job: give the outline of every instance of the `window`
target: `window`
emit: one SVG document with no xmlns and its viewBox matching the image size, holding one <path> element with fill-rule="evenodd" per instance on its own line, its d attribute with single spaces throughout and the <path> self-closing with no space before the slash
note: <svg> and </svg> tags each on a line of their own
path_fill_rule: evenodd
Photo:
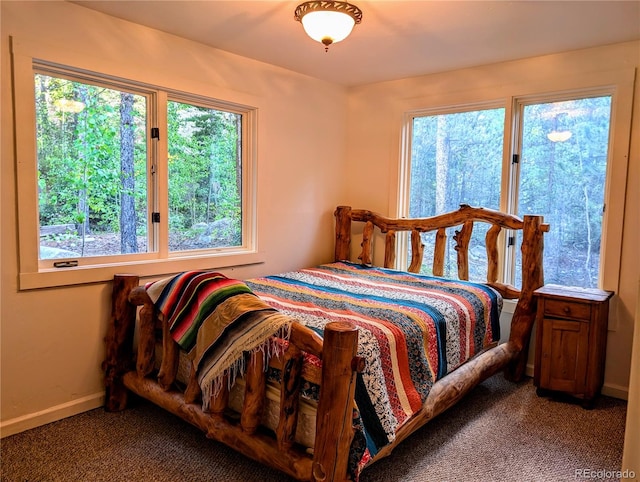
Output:
<svg viewBox="0 0 640 482">
<path fill-rule="evenodd" d="M 544 274 L 546 282 L 583 287 L 598 287 L 603 214 L 605 210 L 605 190 L 611 117 L 611 95 L 541 103 L 520 103 L 519 108 L 522 124 L 517 182 L 517 211 L 518 216 L 541 213 L 553 228 L 545 236 Z M 520 271 L 516 270 L 516 283 L 520 283 Z M 516 266 L 520 265 L 520 253 L 518 249 Z"/>
<path fill-rule="evenodd" d="M 430 216 L 456 209 L 461 203 L 505 210 L 521 216 L 528 214 L 542 214 L 552 227 L 551 232 L 545 235 L 545 282 L 585 287 L 599 287 L 599 269 L 612 104 L 612 95 L 581 95 L 566 95 L 560 99 L 520 99 L 515 102 L 514 119 L 505 119 L 506 108 L 466 107 L 444 111 L 423 111 L 410 114 L 411 146 L 408 186 L 408 215 L 413 216 Z M 470 280 L 486 280 L 486 255 L 483 248 L 474 249 L 473 239 L 470 248 Z M 504 280 L 519 286 L 521 281 L 518 242 L 514 247 L 503 248 L 512 262 L 505 266 Z M 456 264 L 452 233 L 448 233 L 449 244 L 447 248 L 445 276 L 454 272 Z M 516 133 L 513 151 L 504 155 L 502 147 L 505 143 L 505 126 L 513 125 Z M 430 237 L 425 237 L 425 259 L 432 247 Z M 429 262 L 424 262 L 422 272 L 429 273 Z M 474 237 L 483 236 L 486 232 L 474 231 Z M 508 175 L 509 179 L 506 183 L 501 179 Z"/>
<path fill-rule="evenodd" d="M 82 258 L 148 251 L 147 201 L 148 127 L 148 108 L 150 97 L 104 86 L 36 72 L 35 77 L 35 90 L 39 228 L 39 256 L 41 260 Z"/>
<path fill-rule="evenodd" d="M 189 269 L 220 268 L 260 262 L 256 238 L 255 175 L 257 124 L 257 107 L 247 103 L 220 99 L 203 93 L 208 86 L 202 86 L 193 93 L 37 60 L 13 47 L 16 93 L 16 121 L 20 256 L 20 288 L 25 289 L 107 280 L 124 265 L 137 264 L 136 271 L 142 275 L 157 275 Z M 230 97 L 247 101 L 251 96 L 232 93 Z"/>
<path fill-rule="evenodd" d="M 500 193 L 496 186 L 500 186 L 504 130 L 504 108 L 488 108 L 463 112 L 443 113 L 422 113 L 412 118 L 411 177 L 409 203 L 409 216 L 414 217 L 426 217 L 454 210 L 462 204 L 498 209 L 500 205 Z M 482 259 L 487 226 L 474 230 L 470 244 L 469 269 L 470 280 L 486 280 L 486 258 Z M 453 229 L 447 231 L 447 241 L 444 264 L 444 276 L 457 276 L 457 256 L 454 248 Z M 425 245 L 425 254 L 421 271 L 431 275 L 431 262 L 435 241 L 434 236 L 427 235 L 422 237 Z"/>
<path fill-rule="evenodd" d="M 168 101 L 168 111 L 169 231 L 169 251 L 180 251 L 218 247 L 242 246 L 242 174 L 242 114 L 176 101 Z"/>
<path fill-rule="evenodd" d="M 425 217 L 455 210 L 462 204 L 498 209 L 500 205 L 500 192 L 496 188 L 500 183 L 500 175 L 502 167 L 502 143 L 504 135 L 504 108 L 499 107 L 459 112 L 429 112 L 414 116 L 412 120 L 411 167 L 411 179 L 409 199 L 409 217 Z M 470 240 L 469 277 L 473 280 L 486 280 L 486 257 L 484 253 L 484 238 L 489 225 L 480 229 L 475 229 Z M 457 261 L 453 229 L 448 229 L 444 263 L 444 276 L 457 276 Z M 422 237 L 425 248 L 422 269 L 423 273 L 431 274 L 431 261 L 436 240 L 433 236 L 427 235 Z"/>
<path fill-rule="evenodd" d="M 149 223 L 162 223 L 162 209 L 154 207 L 158 202 L 148 188 L 147 177 L 154 185 L 157 162 L 147 145 L 166 133 L 168 140 L 168 209 L 166 213 L 168 224 L 168 250 L 173 253 L 214 248 L 236 248 L 243 245 L 242 218 L 242 135 L 243 113 L 218 108 L 213 100 L 187 101 L 170 100 L 166 102 L 167 127 L 149 129 L 159 107 L 155 92 L 129 91 L 125 85 L 108 86 L 62 77 L 57 73 L 49 75 L 35 71 L 36 134 L 38 169 L 40 260 L 65 258 L 64 266 L 81 258 L 152 252 L 158 250 L 162 243 L 160 233 L 148 228 Z"/>
</svg>

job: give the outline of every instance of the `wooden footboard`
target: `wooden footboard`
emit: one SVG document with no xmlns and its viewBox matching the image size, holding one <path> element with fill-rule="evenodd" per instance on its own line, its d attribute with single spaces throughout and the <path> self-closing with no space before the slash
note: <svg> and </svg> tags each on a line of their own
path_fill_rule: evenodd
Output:
<svg viewBox="0 0 640 482">
<path fill-rule="evenodd" d="M 229 407 L 229 391 L 226 384 L 211 399 L 209 412 L 202 411 L 201 394 L 193 369 L 187 386 L 181 387 L 176 381 L 179 350 L 143 287 L 138 287 L 139 279 L 136 275 L 115 275 L 113 283 L 112 315 L 106 339 L 105 381 L 106 387 L 106 410 L 116 412 L 125 408 L 129 391 L 149 400 L 202 430 L 208 437 L 222 442 L 247 456 L 300 480 L 347 480 L 347 464 L 350 445 L 353 437 L 352 416 L 354 405 L 355 373 L 364 369 L 363 360 L 356 356 L 358 332 L 352 324 L 331 322 L 325 329 L 324 342 L 316 333 L 297 323 L 293 322 L 288 346 L 283 356 L 272 359 L 272 364 L 281 371 L 279 418 L 275 434 L 261 427 L 260 422 L 265 400 L 266 375 L 262 354 L 254 355 L 247 364 L 243 407 L 240 413 L 232 413 Z M 321 386 L 316 419 L 316 442 L 312 454 L 294 442 L 299 412 L 299 393 L 303 378 Z M 324 362 L 321 375 L 303 370 L 303 351 L 317 356 Z M 159 370 L 155 370 L 156 330 L 162 330 L 163 354 Z M 133 348 L 135 319 L 139 318 L 137 349 Z"/>
<path fill-rule="evenodd" d="M 364 361 L 357 356 L 358 330 L 349 323 L 328 323 L 322 339 L 313 331 L 298 323 L 293 323 L 287 351 L 282 356 L 272 358 L 270 363 L 281 371 L 278 424 L 275 430 L 267 430 L 260 424 L 265 402 L 266 375 L 262 356 L 253 356 L 247 365 L 243 406 L 239 413 L 233 413 L 229 405 L 229 391 L 226 385 L 210 399 L 210 412 L 203 412 L 200 391 L 193 367 L 187 384 L 177 383 L 179 348 L 170 336 L 167 324 L 162 322 L 151 300 L 135 275 L 116 275 L 113 281 L 112 315 L 106 338 L 106 359 L 104 363 L 106 390 L 106 410 L 117 411 L 125 408 L 129 391 L 149 400 L 199 428 L 210 438 L 217 440 L 254 459 L 299 480 L 320 481 L 341 481 L 350 479 L 347 467 L 350 447 L 354 434 L 352 423 L 356 373 L 364 369 Z M 442 273 L 442 260 L 446 227 L 462 225 L 455 235 L 459 278 L 468 279 L 468 247 L 474 221 L 492 224 L 486 237 L 488 268 L 487 283 L 507 298 L 518 298 L 508 342 L 486 350 L 434 384 L 421 410 L 399 430 L 393 443 L 384 447 L 369 464 L 389 455 L 398 444 L 417 429 L 454 404 L 479 383 L 503 369 L 509 378 L 516 380 L 523 376 L 531 328 L 535 317 L 533 291 L 543 284 L 542 258 L 543 234 L 548 228 L 539 216 L 525 216 L 524 220 L 496 211 L 463 206 L 460 210 L 446 215 L 414 220 L 388 218 L 369 211 L 340 207 L 336 211 L 336 260 L 349 260 L 352 222 L 364 222 L 362 249 L 359 258 L 363 264 L 372 264 L 374 228 L 385 235 L 384 267 L 394 267 L 396 231 L 410 231 L 413 254 L 410 271 L 418 271 L 422 262 L 423 250 L 421 234 L 432 230 L 436 236 L 433 274 Z M 498 237 L 502 229 L 522 230 L 523 286 L 519 289 L 498 282 Z M 299 415 L 300 388 L 304 380 L 320 385 L 314 449 L 310 452 L 294 441 Z M 308 369 L 303 362 L 305 351 L 322 359 L 321 373 Z M 162 332 L 162 360 L 155 361 L 158 329 Z M 134 329 L 137 323 L 137 346 L 134 350 Z"/>
</svg>

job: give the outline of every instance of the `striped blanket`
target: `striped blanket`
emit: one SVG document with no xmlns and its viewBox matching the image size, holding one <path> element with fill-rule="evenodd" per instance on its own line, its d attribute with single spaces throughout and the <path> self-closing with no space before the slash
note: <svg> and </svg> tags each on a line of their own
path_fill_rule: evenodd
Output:
<svg viewBox="0 0 640 482">
<path fill-rule="evenodd" d="M 187 352 L 197 371 L 198 380 L 203 396 L 203 409 L 208 411 L 211 395 L 220 389 L 224 376 L 228 374 L 228 384 L 232 385 L 236 377 L 244 374 L 244 353 L 259 350 L 268 358 L 282 345 L 271 342 L 272 336 L 288 339 L 291 318 L 277 311 L 255 295 L 245 283 L 214 272 L 189 271 L 159 281 L 146 284 L 146 291 L 168 324 L 171 335 L 181 348 Z"/>
<path fill-rule="evenodd" d="M 383 447 L 394 440 L 397 432 L 422 406 L 433 383 L 499 339 L 499 317 L 502 306 L 502 297 L 488 286 L 462 281 L 454 281 L 343 262 L 246 281 L 250 289 L 269 305 L 298 320 L 321 335 L 326 324 L 331 321 L 347 321 L 357 325 L 359 332 L 358 354 L 367 360 L 365 371 L 357 376 L 356 391 L 357 416 L 356 423 L 359 429 L 352 445 L 351 462 L 352 475 L 357 478 L 362 467 Z"/>
</svg>

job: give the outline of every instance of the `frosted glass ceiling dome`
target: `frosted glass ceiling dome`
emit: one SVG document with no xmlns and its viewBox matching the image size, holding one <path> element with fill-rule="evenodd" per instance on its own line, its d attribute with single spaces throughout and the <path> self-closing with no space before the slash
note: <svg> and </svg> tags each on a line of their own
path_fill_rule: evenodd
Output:
<svg viewBox="0 0 640 482">
<path fill-rule="evenodd" d="M 347 2 L 337 1 L 309 1 L 298 6 L 295 11 L 295 19 L 301 22 L 306 32 L 312 39 L 325 45 L 325 50 L 328 50 L 329 45 L 342 41 L 350 34 L 354 26 L 362 21 L 362 11 L 357 7 Z"/>
</svg>

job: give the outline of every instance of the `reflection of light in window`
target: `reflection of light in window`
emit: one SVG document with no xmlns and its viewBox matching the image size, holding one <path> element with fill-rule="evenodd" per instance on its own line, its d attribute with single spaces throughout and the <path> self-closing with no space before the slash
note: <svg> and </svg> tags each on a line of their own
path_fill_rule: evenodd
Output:
<svg viewBox="0 0 640 482">
<path fill-rule="evenodd" d="M 571 138 L 572 134 L 570 131 L 561 131 L 553 130 L 547 134 L 547 137 L 550 141 L 555 142 L 564 142 Z"/>
<path fill-rule="evenodd" d="M 55 101 L 54 104 L 59 111 L 62 112 L 78 113 L 84 110 L 85 106 L 83 102 L 67 99 L 62 98 Z"/>
</svg>

